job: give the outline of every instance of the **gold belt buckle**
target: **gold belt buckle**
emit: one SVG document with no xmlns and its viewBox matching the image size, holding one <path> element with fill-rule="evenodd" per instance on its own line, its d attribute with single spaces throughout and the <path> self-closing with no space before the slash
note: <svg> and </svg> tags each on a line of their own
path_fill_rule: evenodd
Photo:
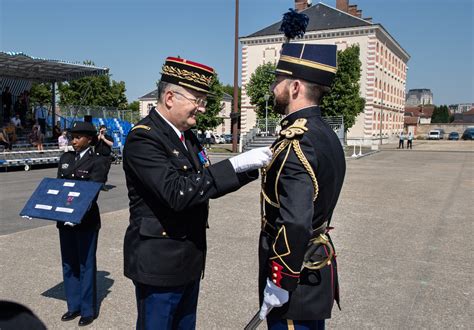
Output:
<svg viewBox="0 0 474 330">
<path fill-rule="evenodd" d="M 323 260 L 319 261 L 304 261 L 303 263 L 303 267 L 312 270 L 317 270 L 322 268 L 327 265 L 330 265 L 332 259 L 334 255 L 334 250 L 330 242 L 328 237 L 324 234 L 320 234 L 319 236 L 312 240 L 312 244 L 313 244 L 312 248 L 309 249 L 314 253 L 319 245 L 323 245 L 327 247 L 329 252 L 327 257 Z"/>
</svg>

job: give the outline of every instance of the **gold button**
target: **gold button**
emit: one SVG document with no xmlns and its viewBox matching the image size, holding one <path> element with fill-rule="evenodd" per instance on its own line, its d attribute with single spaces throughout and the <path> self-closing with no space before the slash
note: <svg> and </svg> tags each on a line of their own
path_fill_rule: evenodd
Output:
<svg viewBox="0 0 474 330">
<path fill-rule="evenodd" d="M 277 281 L 276 279 L 275 279 L 273 279 L 273 283 L 275 283 L 276 285 Z"/>
<path fill-rule="evenodd" d="M 162 235 L 165 236 L 166 236 L 167 233 L 166 232 L 162 232 Z"/>
<path fill-rule="evenodd" d="M 187 166 L 185 164 L 183 167 L 184 170 L 187 170 Z"/>
<path fill-rule="evenodd" d="M 276 266 L 274 266 L 274 270 L 277 271 L 278 269 L 278 267 Z"/>
<path fill-rule="evenodd" d="M 277 274 L 275 273 L 271 274 L 274 276 L 272 277 L 277 277 Z"/>
</svg>

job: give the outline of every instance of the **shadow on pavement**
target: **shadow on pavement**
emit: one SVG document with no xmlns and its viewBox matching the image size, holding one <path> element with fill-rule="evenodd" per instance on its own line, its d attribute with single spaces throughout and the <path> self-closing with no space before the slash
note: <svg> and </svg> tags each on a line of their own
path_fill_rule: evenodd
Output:
<svg viewBox="0 0 474 330">
<path fill-rule="evenodd" d="M 110 288 L 111 288 L 114 282 L 115 281 L 111 278 L 106 277 L 110 275 L 110 273 L 106 271 L 97 271 L 97 281 L 98 303 L 98 309 L 100 310 L 101 303 L 107 296 L 111 292 Z M 49 289 L 42 293 L 41 294 L 42 296 L 67 301 L 64 292 L 64 283 L 62 282 Z"/>
</svg>

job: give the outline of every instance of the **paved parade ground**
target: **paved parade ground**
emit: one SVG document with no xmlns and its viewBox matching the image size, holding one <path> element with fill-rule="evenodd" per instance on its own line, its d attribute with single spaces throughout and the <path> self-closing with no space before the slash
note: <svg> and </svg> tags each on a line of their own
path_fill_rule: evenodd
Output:
<svg viewBox="0 0 474 330">
<path fill-rule="evenodd" d="M 358 159 L 348 159 L 346 179 L 331 225 L 335 227 L 332 235 L 337 251 L 341 285 L 342 311 L 335 308 L 327 327 L 336 329 L 397 328 L 470 328 L 473 323 L 473 241 L 474 143 L 449 144 L 442 150 L 415 141 L 414 150 L 397 150 L 392 146 L 384 147 L 381 152 Z M 17 214 L 42 177 L 54 177 L 56 170 L 52 169 L 0 173 L 0 299 L 14 300 L 28 306 L 42 319 L 49 329 L 77 328 L 77 321 L 61 322 L 60 317 L 66 310 L 62 281 L 58 233 L 53 222 L 38 220 L 22 220 Z M 211 202 L 208 236 L 208 253 L 205 277 L 202 281 L 198 309 L 198 329 L 241 329 L 258 309 L 257 294 L 257 247 L 260 224 L 259 213 L 259 182 L 255 182 L 238 191 Z M 98 279 L 100 315 L 89 328 L 102 329 L 133 329 L 136 315 L 133 284 L 123 274 L 122 248 L 124 232 L 128 223 L 128 200 L 121 166 L 112 166 L 109 182 L 112 189 L 101 193 L 99 204 L 102 214 L 102 228 L 99 235 L 98 255 Z"/>
</svg>

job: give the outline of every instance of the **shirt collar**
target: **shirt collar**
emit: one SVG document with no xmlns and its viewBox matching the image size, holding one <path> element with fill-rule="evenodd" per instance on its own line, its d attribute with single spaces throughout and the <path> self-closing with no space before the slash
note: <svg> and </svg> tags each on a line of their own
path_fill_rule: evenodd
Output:
<svg viewBox="0 0 474 330">
<path fill-rule="evenodd" d="M 87 147 L 87 148 L 79 153 L 80 157 L 81 160 L 82 158 L 86 152 L 91 148 L 89 147 Z"/>
<path fill-rule="evenodd" d="M 171 126 L 177 135 L 179 139 L 181 136 L 182 132 L 179 130 L 169 121 L 157 110 L 159 109 L 155 109 L 155 110 L 162 119 L 163 117 L 163 120 Z"/>
</svg>

